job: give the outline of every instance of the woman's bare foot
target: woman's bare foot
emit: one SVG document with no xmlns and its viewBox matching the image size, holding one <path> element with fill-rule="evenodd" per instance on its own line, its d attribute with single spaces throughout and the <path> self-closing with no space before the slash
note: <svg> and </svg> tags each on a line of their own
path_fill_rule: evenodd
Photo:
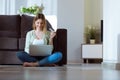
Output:
<svg viewBox="0 0 120 80">
<path fill-rule="evenodd" d="M 39 66 L 38 62 L 24 62 L 23 65 L 25 67 L 38 67 Z"/>
</svg>

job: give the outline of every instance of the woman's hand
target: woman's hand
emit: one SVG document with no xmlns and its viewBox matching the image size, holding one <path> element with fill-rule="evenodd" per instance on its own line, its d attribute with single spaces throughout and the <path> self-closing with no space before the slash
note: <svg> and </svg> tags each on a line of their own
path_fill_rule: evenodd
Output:
<svg viewBox="0 0 120 80">
<path fill-rule="evenodd" d="M 56 33 L 57 32 L 51 32 L 50 35 L 49 44 L 52 45 L 53 45 L 53 38 L 55 37 Z"/>
<path fill-rule="evenodd" d="M 51 32 L 50 35 L 50 39 L 53 39 L 55 37 L 56 33 L 57 32 Z"/>
</svg>

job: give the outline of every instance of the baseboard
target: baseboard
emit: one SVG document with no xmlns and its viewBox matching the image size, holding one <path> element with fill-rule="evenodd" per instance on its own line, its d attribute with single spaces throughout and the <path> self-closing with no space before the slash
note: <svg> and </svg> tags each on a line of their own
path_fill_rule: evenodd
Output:
<svg viewBox="0 0 120 80">
<path fill-rule="evenodd" d="M 107 68 L 111 69 L 120 70 L 120 63 L 112 63 L 102 62 L 102 66 L 103 68 Z"/>
</svg>

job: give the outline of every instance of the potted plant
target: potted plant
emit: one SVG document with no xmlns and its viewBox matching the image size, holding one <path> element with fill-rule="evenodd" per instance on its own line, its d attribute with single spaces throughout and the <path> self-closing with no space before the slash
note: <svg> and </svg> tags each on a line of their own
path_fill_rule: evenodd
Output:
<svg viewBox="0 0 120 80">
<path fill-rule="evenodd" d="M 96 35 L 96 28 L 95 27 L 91 27 L 90 29 L 89 27 L 89 33 L 90 43 L 93 44 L 95 43 Z"/>
<path fill-rule="evenodd" d="M 95 43 L 96 35 L 96 31 L 97 31 L 95 27 L 89 26 L 85 28 L 85 36 L 87 40 L 87 44 L 89 41 L 89 43 L 94 44 Z"/>
<path fill-rule="evenodd" d="M 39 13 L 43 13 L 42 12 L 44 8 L 44 7 L 42 3 L 41 6 L 39 6 L 35 4 L 35 5 L 28 7 L 24 7 L 20 8 L 19 12 L 23 14 L 26 13 L 24 14 L 28 13 L 26 14 L 31 14 L 35 15 Z"/>
</svg>

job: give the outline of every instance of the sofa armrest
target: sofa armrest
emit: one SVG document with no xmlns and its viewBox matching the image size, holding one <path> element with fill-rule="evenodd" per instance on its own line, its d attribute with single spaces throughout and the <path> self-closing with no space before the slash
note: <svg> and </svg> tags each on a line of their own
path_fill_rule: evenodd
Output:
<svg viewBox="0 0 120 80">
<path fill-rule="evenodd" d="M 53 42 L 54 46 L 54 52 L 58 51 L 62 52 L 63 57 L 62 60 L 57 64 L 62 65 L 67 64 L 67 29 L 57 29 L 56 33 L 56 37 L 54 39 L 54 44 Z"/>
</svg>

